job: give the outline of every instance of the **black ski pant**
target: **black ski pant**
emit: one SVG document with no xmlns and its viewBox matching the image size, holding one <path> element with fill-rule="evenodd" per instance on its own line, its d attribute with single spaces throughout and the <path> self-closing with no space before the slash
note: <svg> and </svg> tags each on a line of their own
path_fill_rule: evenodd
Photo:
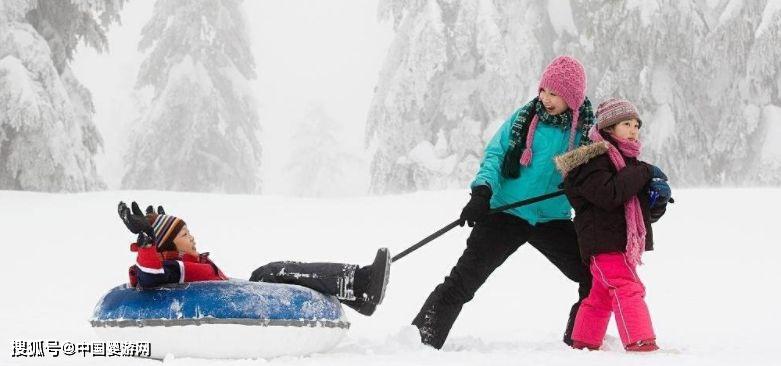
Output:
<svg viewBox="0 0 781 366">
<path fill-rule="evenodd" d="M 342 302 L 356 299 L 353 291 L 355 274 L 359 266 L 350 264 L 336 263 L 309 263 L 289 261 L 282 261 L 266 264 L 256 269 L 250 277 L 250 281 L 261 282 L 290 284 L 303 286 L 325 294 L 335 296 Z"/>
<path fill-rule="evenodd" d="M 560 220 L 537 224 L 533 226 L 521 218 L 505 213 L 496 213 L 488 216 L 477 222 L 467 241 L 467 247 L 443 283 L 439 284 L 429 296 L 412 323 L 419 328 L 422 342 L 438 349 L 442 347 L 451 328 L 465 303 L 471 300 L 475 293 L 491 274 L 498 267 L 526 241 L 539 251 L 569 279 L 579 284 L 578 301 L 571 307 L 564 335 L 564 342 L 571 345 L 571 335 L 575 317 L 581 301 L 588 296 L 591 286 L 591 277 L 588 267 L 581 259 L 573 222 L 569 220 Z"/>
</svg>

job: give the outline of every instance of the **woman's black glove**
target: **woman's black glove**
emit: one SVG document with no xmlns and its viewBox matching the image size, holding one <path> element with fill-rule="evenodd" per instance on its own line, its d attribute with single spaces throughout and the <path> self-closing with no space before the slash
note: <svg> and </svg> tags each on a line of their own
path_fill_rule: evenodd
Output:
<svg viewBox="0 0 781 366">
<path fill-rule="evenodd" d="M 138 206 L 136 202 L 132 202 L 130 210 L 125 203 L 120 201 L 118 208 L 118 214 L 125 225 L 133 234 L 139 234 L 138 244 L 142 246 L 152 243 L 155 236 L 153 228 L 148 222 L 146 217 Z"/>
<path fill-rule="evenodd" d="M 492 195 L 492 191 L 490 187 L 486 185 L 480 185 L 472 188 L 471 198 L 462 211 L 460 218 L 461 221 L 459 225 L 463 227 L 465 223 L 470 227 L 473 227 L 476 222 L 490 212 L 490 200 Z"/>
</svg>

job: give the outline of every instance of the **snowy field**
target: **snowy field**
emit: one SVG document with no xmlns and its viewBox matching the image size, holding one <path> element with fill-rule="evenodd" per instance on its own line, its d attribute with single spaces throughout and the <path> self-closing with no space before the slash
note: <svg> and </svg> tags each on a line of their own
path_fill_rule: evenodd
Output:
<svg viewBox="0 0 781 366">
<path fill-rule="evenodd" d="M 662 351 L 654 354 L 625 354 L 612 323 L 603 352 L 574 351 L 559 341 L 568 311 L 577 290 L 531 247 L 526 245 L 497 270 L 471 303 L 467 304 L 442 352 L 420 345 L 415 329 L 408 325 L 429 292 L 444 277 L 459 256 L 469 230 L 456 229 L 394 265 L 386 301 L 370 319 L 347 309 L 352 326 L 346 339 L 331 352 L 303 357 L 289 357 L 266 360 L 209 360 L 166 358 L 166 365 L 238 365 L 261 364 L 286 365 L 654 365 L 778 365 L 778 331 L 781 327 L 778 311 L 781 246 L 778 237 L 777 207 L 781 206 L 781 189 L 701 189 L 675 191 L 676 203 L 655 227 L 656 251 L 646 254 L 640 273 L 648 288 L 648 301 Z M 184 218 L 196 238 L 199 250 L 212 252 L 212 257 L 228 276 L 246 278 L 255 267 L 273 260 L 371 262 L 377 246 L 386 246 L 396 253 L 456 218 L 468 196 L 466 191 L 422 192 L 405 195 L 340 199 L 298 199 L 279 197 L 153 192 L 103 192 L 79 194 L 52 194 L 0 191 L 3 252 L 0 305 L 0 337 L 4 345 L 0 364 L 67 365 L 71 364 L 154 365 L 159 361 L 119 358 L 68 357 L 28 359 L 10 358 L 13 340 L 53 340 L 78 343 L 100 341 L 87 323 L 97 299 L 110 288 L 125 281 L 127 267 L 135 260 L 127 245 L 133 240 L 114 212 L 119 200 L 164 204 L 169 213 Z"/>
</svg>

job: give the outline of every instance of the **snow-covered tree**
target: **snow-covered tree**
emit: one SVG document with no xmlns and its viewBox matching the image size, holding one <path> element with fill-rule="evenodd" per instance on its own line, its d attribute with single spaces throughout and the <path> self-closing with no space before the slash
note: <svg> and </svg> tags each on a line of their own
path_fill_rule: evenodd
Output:
<svg viewBox="0 0 781 366">
<path fill-rule="evenodd" d="M 367 125 L 367 138 L 370 145 L 376 146 L 376 153 L 371 164 L 371 191 L 377 193 L 406 191 L 424 188 L 460 187 L 474 174 L 482 154 L 482 146 L 485 141 L 483 131 L 500 116 L 511 114 L 511 108 L 532 91 L 537 67 L 528 67 L 544 63 L 544 55 L 532 32 L 542 11 L 538 4 L 509 1 L 410 1 L 394 0 L 381 2 L 379 12 L 380 17 L 393 19 L 396 36 L 383 66 L 377 91 L 371 105 Z"/>
<path fill-rule="evenodd" d="M 751 145 L 755 157 L 748 165 L 751 169 L 745 174 L 756 178 L 756 184 L 781 184 L 781 127 L 781 80 L 781 68 L 779 64 L 781 55 L 781 1 L 768 1 L 762 12 L 762 18 L 754 33 L 755 39 L 747 61 L 747 100 L 748 104 L 744 110 L 747 119 L 758 122 L 755 131 L 756 138 Z"/>
<path fill-rule="evenodd" d="M 260 191 L 259 171 L 261 151 L 258 135 L 260 130 L 254 97 L 248 82 L 256 77 L 254 60 L 250 51 L 250 42 L 239 0 L 194 0 L 190 1 L 158 0 L 155 4 L 153 16 L 143 29 L 139 48 L 149 53 L 138 74 L 137 88 L 152 87 L 154 96 L 149 109 L 143 116 L 134 130 L 131 146 L 125 157 L 127 169 L 122 181 L 122 188 L 221 192 L 234 193 L 252 193 Z"/>
<path fill-rule="evenodd" d="M 681 158 L 693 156 L 707 145 L 708 133 L 697 134 L 697 121 L 703 121 L 701 107 L 707 98 L 699 90 L 704 90 L 705 79 L 700 72 L 704 65 L 696 51 L 707 31 L 708 25 L 691 2 L 660 1 L 641 3 L 618 2 L 612 3 L 594 0 L 582 2 L 573 11 L 580 14 L 577 24 L 588 44 L 577 53 L 586 66 L 589 79 L 590 94 L 596 103 L 611 96 L 620 96 L 633 101 L 640 111 L 643 122 L 644 158 L 661 166 L 677 184 L 683 183 L 680 179 L 689 179 L 693 182 L 703 182 L 708 169 L 706 160 L 698 159 L 699 167 L 693 167 L 691 161 Z M 676 138 L 688 134 L 688 139 Z"/>
<path fill-rule="evenodd" d="M 752 184 L 757 171 L 769 178 L 762 181 L 781 183 L 781 174 L 774 174 L 781 165 L 781 158 L 768 158 L 769 141 L 781 142 L 781 132 L 766 138 L 776 117 L 779 97 L 781 2 L 769 0 L 747 2 L 735 0 L 683 2 L 672 0 L 628 1 L 583 0 L 520 1 L 512 0 L 388 0 L 380 2 L 379 17 L 393 19 L 396 37 L 388 53 L 367 120 L 367 142 L 375 152 L 371 168 L 371 191 L 378 193 L 465 186 L 474 175 L 487 138 L 493 135 L 499 123 L 536 93 L 536 86 L 544 65 L 559 54 L 570 54 L 582 60 L 588 72 L 588 94 L 594 104 L 610 96 L 624 97 L 637 104 L 644 121 L 645 158 L 664 167 L 676 185 Z"/>
<path fill-rule="evenodd" d="M 350 153 L 339 139 L 341 126 L 330 117 L 321 103 L 310 103 L 304 118 L 297 127 L 291 142 L 292 148 L 287 166 L 287 170 L 290 183 L 289 188 L 291 193 L 299 196 L 310 197 L 338 196 L 354 194 L 348 190 L 355 184 L 349 181 L 355 176 L 354 172 L 359 169 L 362 163 L 361 159 Z"/>
<path fill-rule="evenodd" d="M 80 191 L 105 188 L 96 171 L 94 156 L 102 146 L 102 140 L 92 120 L 94 112 L 91 94 L 73 75 L 68 65 L 73 56 L 74 49 L 81 42 L 100 51 L 108 49 L 105 34 L 109 25 L 119 20 L 119 12 L 125 0 L 44 0 L 34 1 L 17 0 L 0 2 L 0 189 L 59 191 Z"/>
<path fill-rule="evenodd" d="M 718 2 L 681 2 L 670 0 L 659 0 L 650 2 L 623 2 L 618 6 L 600 1 L 579 2 L 583 21 L 579 25 L 586 36 L 594 45 L 595 52 L 583 52 L 582 57 L 590 67 L 590 75 L 595 90 L 593 94 L 598 100 L 615 95 L 623 96 L 637 103 L 645 122 L 643 132 L 646 145 L 644 158 L 663 166 L 676 185 L 732 185 L 753 183 L 752 169 L 754 162 L 761 159 L 756 153 L 762 142 L 758 125 L 762 103 L 750 94 L 749 65 L 757 61 L 766 65 L 754 76 L 765 81 L 781 70 L 773 55 L 756 55 L 755 34 L 759 25 L 765 2 L 722 1 Z"/>
</svg>

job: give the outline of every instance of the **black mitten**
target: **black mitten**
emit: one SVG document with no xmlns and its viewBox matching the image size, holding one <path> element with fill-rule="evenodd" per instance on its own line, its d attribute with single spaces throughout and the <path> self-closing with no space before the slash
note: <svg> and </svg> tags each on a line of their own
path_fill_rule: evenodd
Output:
<svg viewBox="0 0 781 366">
<path fill-rule="evenodd" d="M 460 226 L 463 226 L 465 222 L 469 227 L 473 227 L 475 223 L 490 211 L 490 200 L 492 195 L 492 191 L 490 187 L 486 185 L 480 185 L 472 188 L 471 198 L 470 200 L 463 209 L 460 218 Z"/>
<path fill-rule="evenodd" d="M 155 236 L 154 231 L 150 224 L 148 222 L 146 217 L 139 208 L 136 202 L 131 203 L 132 211 L 128 208 L 126 204 L 120 201 L 118 208 L 118 214 L 125 225 L 133 234 L 139 234 L 139 239 L 138 244 L 143 246 L 152 243 Z"/>
<path fill-rule="evenodd" d="M 146 209 L 146 214 L 154 214 L 155 212 L 153 206 L 154 205 L 149 205 Z M 165 215 L 165 211 L 163 207 L 160 204 L 157 209 L 157 214 L 161 215 Z"/>
</svg>

